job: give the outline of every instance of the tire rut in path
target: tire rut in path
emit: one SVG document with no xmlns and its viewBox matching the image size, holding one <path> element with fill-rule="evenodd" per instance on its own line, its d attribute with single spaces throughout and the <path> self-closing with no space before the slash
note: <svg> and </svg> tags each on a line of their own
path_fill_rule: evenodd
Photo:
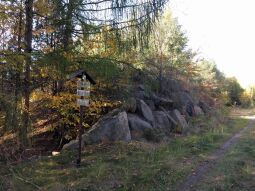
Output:
<svg viewBox="0 0 255 191">
<path fill-rule="evenodd" d="M 185 181 L 181 183 L 177 189 L 179 191 L 189 191 L 200 181 L 201 181 L 206 174 L 220 159 L 224 157 L 228 150 L 229 151 L 232 146 L 238 142 L 243 133 L 252 128 L 255 123 L 255 119 L 251 119 L 248 124 L 247 126 L 246 126 L 232 137 L 225 142 L 217 151 L 210 156 L 209 156 L 207 161 L 202 162 L 192 173 L 193 174 L 188 175 Z"/>
</svg>

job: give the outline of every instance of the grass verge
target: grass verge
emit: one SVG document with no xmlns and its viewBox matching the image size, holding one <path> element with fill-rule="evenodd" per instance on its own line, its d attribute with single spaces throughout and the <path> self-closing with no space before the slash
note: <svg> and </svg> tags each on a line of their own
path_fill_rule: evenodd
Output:
<svg viewBox="0 0 255 191">
<path fill-rule="evenodd" d="M 216 128 L 211 128 L 207 131 L 196 135 L 174 137 L 170 144 L 156 145 L 145 143 L 133 142 L 127 145 L 120 143 L 109 145 L 105 144 L 86 148 L 82 155 L 82 165 L 78 169 L 74 167 L 75 153 L 65 153 L 59 156 L 38 160 L 24 162 L 15 166 L 10 166 L 1 170 L 2 177 L 0 179 L 0 190 L 5 190 L 9 189 L 14 190 L 81 190 L 96 191 L 115 190 L 122 191 L 127 190 L 152 191 L 175 190 L 177 185 L 191 172 L 193 168 L 219 147 L 227 139 L 246 125 L 247 121 L 246 119 L 235 118 L 237 119 L 229 119 L 226 124 Z"/>
<path fill-rule="evenodd" d="M 204 181 L 197 186 L 196 186 L 195 190 L 207 190 L 212 191 L 216 190 L 233 191 L 250 191 L 255 190 L 255 160 L 254 162 L 255 154 L 255 130 L 253 129 L 244 134 L 241 138 L 238 144 L 234 146 L 234 147 L 216 166 L 208 175 Z"/>
</svg>

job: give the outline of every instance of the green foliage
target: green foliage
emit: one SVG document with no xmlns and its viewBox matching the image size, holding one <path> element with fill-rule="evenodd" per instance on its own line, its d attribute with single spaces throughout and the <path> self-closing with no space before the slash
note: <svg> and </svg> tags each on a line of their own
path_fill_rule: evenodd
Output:
<svg viewBox="0 0 255 191">
<path fill-rule="evenodd" d="M 241 106 L 245 108 L 252 108 L 254 107 L 255 97 L 254 95 L 255 91 L 254 93 L 255 88 L 253 87 L 249 87 L 245 89 L 242 93 L 242 94 L 240 98 Z"/>
<path fill-rule="evenodd" d="M 4 113 L 4 118 L 5 120 L 3 125 L 4 125 L 2 133 L 6 132 L 7 131 L 14 130 L 18 130 L 19 128 L 20 118 L 20 114 L 17 109 L 17 107 L 13 102 L 13 100 L 8 100 L 5 98 L 0 96 L 0 101 L 1 109 L 0 111 Z"/>
<path fill-rule="evenodd" d="M 226 89 L 228 93 L 229 101 L 228 99 L 228 104 L 233 105 L 241 105 L 241 96 L 244 90 L 240 85 L 236 78 L 232 77 L 234 78 L 228 78 L 226 82 L 227 82 L 226 85 Z"/>
<path fill-rule="evenodd" d="M 167 1 L 163 0 L 155 1 L 147 0 L 142 2 L 126 0 L 100 1 L 89 2 L 77 0 L 67 1 L 40 0 L 34 1 L 16 0 L 0 1 L 0 73 L 3 94 L 15 97 L 15 103 L 23 107 L 24 122 L 23 127 L 24 133 L 27 135 L 30 107 L 34 105 L 30 103 L 30 99 L 31 93 L 45 89 L 49 95 L 51 92 L 51 84 L 58 84 L 62 85 L 66 75 L 79 69 L 83 69 L 90 70 L 94 77 L 104 81 L 104 85 L 114 92 L 121 92 L 120 89 L 127 86 L 128 79 L 131 72 L 130 67 L 125 67 L 122 63 L 110 60 L 120 58 L 120 52 L 130 50 L 134 47 L 140 46 L 141 50 L 148 40 L 148 35 L 152 29 L 152 24 L 163 8 Z M 76 114 L 76 109 L 71 105 L 60 108 L 75 100 L 64 91 L 59 97 L 57 102 L 53 97 L 51 104 L 48 108 L 60 117 L 60 123 L 69 126 L 73 126 L 77 123 Z M 7 115 L 16 115 L 14 109 L 4 110 Z M 64 87 L 56 87 L 57 91 L 53 90 L 53 94 L 57 94 L 64 90 Z M 17 99 L 18 95 L 22 95 L 24 99 L 21 98 Z M 7 106 L 11 109 L 17 106 Z M 15 92 L 8 89 L 15 88 Z M 126 90 L 123 94 L 127 94 Z"/>
<path fill-rule="evenodd" d="M 205 160 L 210 154 L 215 152 L 223 142 L 231 136 L 247 123 L 247 120 L 241 119 L 235 119 L 228 121 L 225 126 L 212 128 L 211 131 L 186 137 L 179 137 L 173 138 L 169 144 L 165 145 L 154 145 L 143 143 L 118 144 L 110 145 L 100 145 L 93 147 L 87 147 L 82 154 L 82 168 L 75 168 L 73 164 L 76 158 L 76 153 L 63 153 L 62 155 L 20 164 L 15 166 L 15 174 L 11 173 L 7 170 L 1 174 L 7 175 L 9 181 L 14 182 L 13 186 L 20 189 L 33 190 L 35 184 L 43 190 L 49 190 L 54 188 L 58 185 L 64 188 L 76 190 L 83 189 L 88 190 L 166 190 L 169 188 L 175 189 L 197 165 L 201 164 L 201 160 Z M 254 153 L 249 149 L 244 150 L 253 157 Z M 0 185 L 2 180 L 4 176 L 0 177 Z M 22 180 L 26 180 L 33 184 L 27 182 Z M 2 184 L 5 189 L 6 185 Z M 18 177 L 22 177 L 21 181 Z"/>
<path fill-rule="evenodd" d="M 255 150 L 252 148 L 255 143 L 253 133 L 250 131 L 244 134 L 241 139 L 239 143 L 235 145 L 217 165 L 213 168 L 211 172 L 207 174 L 204 182 L 203 182 L 194 189 L 199 190 L 252 190 L 254 186 L 254 176 L 253 174 L 255 169 L 254 160 L 255 154 Z"/>
<path fill-rule="evenodd" d="M 155 27 L 150 38 L 149 45 L 147 49 L 143 53 L 140 57 L 141 62 L 140 67 L 147 71 L 152 76 L 153 80 L 157 82 L 159 91 L 162 91 L 163 81 L 170 78 L 181 78 L 184 76 L 188 77 L 192 77 L 193 73 L 193 67 L 194 65 L 192 60 L 195 54 L 190 50 L 187 49 L 187 44 L 188 40 L 185 34 L 182 30 L 181 25 L 179 25 L 177 20 L 172 17 L 171 12 L 166 11 L 155 24 Z"/>
<path fill-rule="evenodd" d="M 118 106 L 133 93 L 132 89 L 135 83 L 144 83 L 148 94 L 152 91 L 161 91 L 164 79 L 172 78 L 194 84 L 208 90 L 204 93 L 214 98 L 218 98 L 225 93 L 230 99 L 231 104 L 239 101 L 240 91 L 237 86 L 229 82 L 228 86 L 222 86 L 225 82 L 225 77 L 217 68 L 215 64 L 205 60 L 198 63 L 193 60 L 196 53 L 187 48 L 188 39 L 180 24 L 172 16 L 170 12 L 160 15 L 167 0 L 146 0 L 141 2 L 134 0 L 92 1 L 77 0 L 67 1 L 59 0 L 55 1 L 51 0 L 47 1 L 43 0 L 29 1 L 33 3 L 32 9 L 24 9 L 29 4 L 20 0 L 15 1 L 9 0 L 0 2 L 0 28 L 3 32 L 0 36 L 0 78 L 4 97 L 12 96 L 12 99 L 2 102 L 7 127 L 14 130 L 20 127 L 20 116 L 22 112 L 26 114 L 30 113 L 33 117 L 32 124 L 36 123 L 37 119 L 41 118 L 38 111 L 47 111 L 58 120 L 57 130 L 61 136 L 70 139 L 76 137 L 79 118 L 79 109 L 76 105 L 75 89 L 75 81 L 65 83 L 67 74 L 84 68 L 98 84 L 92 91 L 91 106 L 86 112 L 84 127 L 90 127 L 101 115 Z M 25 38 L 28 24 L 33 25 L 33 33 L 32 37 L 33 49 L 26 47 Z M 33 10 L 33 16 L 32 23 L 26 23 L 26 10 Z M 139 71 L 143 76 L 142 80 L 137 82 L 133 79 Z M 20 95 L 27 100 L 25 104 Z M 43 104 L 36 104 L 44 99 Z M 158 132 L 149 132 L 153 135 Z"/>
</svg>

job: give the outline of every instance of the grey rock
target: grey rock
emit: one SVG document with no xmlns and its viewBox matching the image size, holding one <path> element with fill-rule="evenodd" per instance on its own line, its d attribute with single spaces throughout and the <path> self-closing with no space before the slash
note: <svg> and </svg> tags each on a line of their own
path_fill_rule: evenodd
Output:
<svg viewBox="0 0 255 191">
<path fill-rule="evenodd" d="M 152 111 L 154 111 L 156 108 L 153 100 L 145 100 L 145 103 L 149 106 Z"/>
<path fill-rule="evenodd" d="M 137 91 L 135 91 L 135 97 L 139 99 L 145 99 L 147 96 L 145 92 L 141 90 Z"/>
<path fill-rule="evenodd" d="M 180 93 L 180 98 L 183 105 L 186 105 L 188 103 L 193 103 L 191 104 L 195 105 L 195 102 L 189 92 L 185 91 L 184 91 Z"/>
<path fill-rule="evenodd" d="M 162 130 L 162 131 L 166 133 L 170 133 L 174 127 L 170 120 L 169 119 L 167 115 L 164 111 L 157 111 L 153 112 L 153 113 L 155 120 L 155 127 Z"/>
<path fill-rule="evenodd" d="M 195 116 L 194 105 L 192 102 L 188 101 L 185 106 L 185 111 L 188 115 L 192 117 L 193 116 Z"/>
<path fill-rule="evenodd" d="M 197 102 L 188 91 L 184 91 L 180 92 L 175 92 L 171 95 L 171 99 L 172 97 L 174 104 L 173 102 L 174 108 L 176 108 L 186 115 L 190 116 L 194 116 L 195 114 L 194 110 L 194 106 L 195 106 Z"/>
<path fill-rule="evenodd" d="M 142 119 L 138 116 L 133 114 L 128 114 L 128 120 L 131 134 L 131 138 L 135 140 L 140 140 L 138 139 L 146 138 L 146 133 L 150 130 L 152 129 L 152 125 Z"/>
<path fill-rule="evenodd" d="M 144 85 L 140 84 L 141 85 L 138 85 L 137 89 L 141 91 L 145 91 L 145 89 Z"/>
<path fill-rule="evenodd" d="M 209 105 L 202 101 L 199 101 L 198 107 L 199 106 L 201 108 L 204 113 L 209 113 L 211 109 Z"/>
<path fill-rule="evenodd" d="M 166 114 L 168 115 L 167 116 L 170 122 L 175 126 L 179 125 L 178 124 L 178 122 L 171 116 L 170 112 Z"/>
<path fill-rule="evenodd" d="M 177 109 L 174 110 L 170 113 L 173 115 L 171 115 L 176 121 L 178 123 L 179 129 L 178 131 L 181 132 L 185 129 L 188 128 L 188 125 L 185 119 Z"/>
<path fill-rule="evenodd" d="M 110 142 L 121 141 L 128 142 L 131 140 L 131 136 L 128 123 L 127 113 L 124 111 L 114 115 L 111 113 L 107 115 L 100 120 L 95 124 L 92 127 L 87 133 L 82 136 L 83 140 L 84 140 L 85 144 L 91 144 L 105 142 Z"/>
<path fill-rule="evenodd" d="M 194 112 L 196 116 L 200 116 L 205 114 L 204 113 L 203 111 L 199 106 L 195 105 L 194 108 Z"/>
<path fill-rule="evenodd" d="M 169 121 L 172 123 L 173 123 L 174 126 L 177 126 L 178 124 L 176 120 L 171 116 L 171 112 L 166 110 L 164 107 L 160 106 L 159 109 L 164 112 L 167 116 Z"/>
<path fill-rule="evenodd" d="M 151 96 L 154 102 L 156 107 L 162 106 L 163 107 L 167 109 L 167 110 L 171 110 L 169 109 L 173 108 L 173 100 L 168 99 L 160 97 L 154 94 Z"/>
<path fill-rule="evenodd" d="M 142 100 L 139 100 L 138 108 L 138 112 L 151 124 L 155 123 L 154 122 L 154 117 L 152 113 L 152 111 L 148 105 Z"/>
<path fill-rule="evenodd" d="M 71 140 L 71 141 L 63 146 L 62 150 L 77 150 L 79 145 L 79 144 L 78 140 Z M 84 145 L 82 140 L 81 144 L 83 145 L 81 145 L 83 149 Z"/>
</svg>

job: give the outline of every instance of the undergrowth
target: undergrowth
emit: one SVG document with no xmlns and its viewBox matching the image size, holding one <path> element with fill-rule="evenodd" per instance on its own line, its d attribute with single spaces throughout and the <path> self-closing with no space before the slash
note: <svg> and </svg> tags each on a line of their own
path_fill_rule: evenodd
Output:
<svg viewBox="0 0 255 191">
<path fill-rule="evenodd" d="M 40 189 L 45 190 L 106 190 L 142 190 L 175 190 L 177 185 L 191 172 L 193 168 L 206 158 L 210 153 L 219 148 L 222 143 L 234 133 L 240 130 L 247 123 L 247 119 L 229 119 L 225 124 L 215 128 L 211 128 L 204 132 L 202 131 L 197 134 L 186 136 L 177 135 L 167 144 L 153 144 L 137 142 L 132 142 L 128 144 L 116 143 L 111 145 L 107 144 L 86 147 L 82 154 L 82 160 L 81 167 L 77 169 L 74 164 L 77 153 L 64 153 L 58 156 L 53 157 L 49 157 L 45 159 L 28 161 L 6 169 L 1 172 L 2 175 L 0 183 L 0 189 L 5 190 L 9 189 L 36 190 Z M 5 183 L 7 179 L 9 183 Z"/>
</svg>

